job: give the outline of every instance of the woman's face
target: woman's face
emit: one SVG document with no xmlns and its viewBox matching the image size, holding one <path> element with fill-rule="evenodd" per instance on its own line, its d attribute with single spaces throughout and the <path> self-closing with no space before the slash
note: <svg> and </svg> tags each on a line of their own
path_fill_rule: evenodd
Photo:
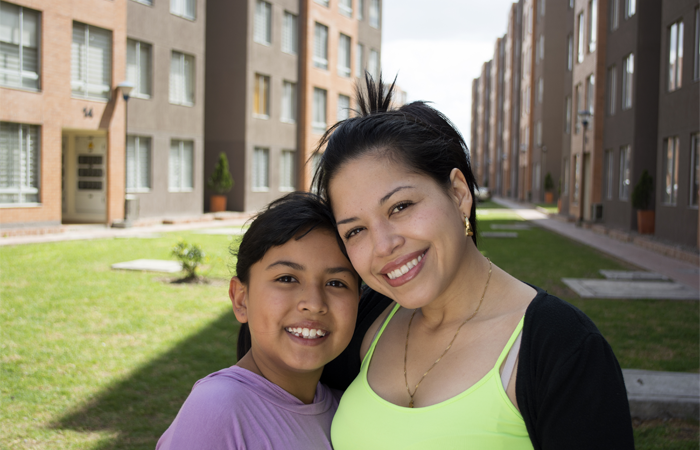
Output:
<svg viewBox="0 0 700 450">
<path fill-rule="evenodd" d="M 470 212 L 472 197 L 460 171 L 453 169 L 451 186 L 447 190 L 426 175 L 413 173 L 402 165 L 370 155 L 353 160 L 342 167 L 329 184 L 329 194 L 339 233 L 343 237 L 351 262 L 362 278 L 371 288 L 393 299 L 406 308 L 418 308 L 449 292 L 463 262 L 467 243 L 464 231 L 463 215 Z"/>
</svg>

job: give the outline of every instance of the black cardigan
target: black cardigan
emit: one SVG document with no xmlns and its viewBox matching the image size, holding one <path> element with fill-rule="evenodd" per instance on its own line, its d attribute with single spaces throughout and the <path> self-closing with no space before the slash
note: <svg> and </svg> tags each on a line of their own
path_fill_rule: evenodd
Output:
<svg viewBox="0 0 700 450">
<path fill-rule="evenodd" d="M 526 310 L 517 373 L 516 398 L 533 446 L 536 450 L 565 449 L 569 450 L 634 449 L 634 445 L 629 407 L 622 372 L 610 346 L 589 318 L 577 308 L 536 287 L 538 293 Z M 358 312 L 355 333 L 348 347 L 341 355 L 325 367 L 321 381 L 333 388 L 345 390 L 361 370 L 360 349 L 365 333 L 376 319 L 391 303 L 390 299 L 367 288 L 363 293 Z"/>
</svg>

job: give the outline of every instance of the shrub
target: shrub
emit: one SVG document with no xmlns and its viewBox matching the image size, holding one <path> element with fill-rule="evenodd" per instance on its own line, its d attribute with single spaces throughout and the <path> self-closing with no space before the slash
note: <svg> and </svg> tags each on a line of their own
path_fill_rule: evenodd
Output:
<svg viewBox="0 0 700 450">
<path fill-rule="evenodd" d="M 549 172 L 545 175 L 544 184 L 545 191 L 550 192 L 554 190 L 554 183 L 553 178 Z"/>
<path fill-rule="evenodd" d="M 207 186 L 218 194 L 222 195 L 229 191 L 234 186 L 234 181 L 229 170 L 228 160 L 225 153 L 221 152 L 213 173 L 207 182 Z"/>
<path fill-rule="evenodd" d="M 192 279 L 197 278 L 196 270 L 203 262 L 206 254 L 202 251 L 201 247 L 196 244 L 188 244 L 186 241 L 182 240 L 171 250 L 171 255 L 181 262 L 183 270 L 186 272 L 186 279 Z"/>
<path fill-rule="evenodd" d="M 651 203 L 653 192 L 653 179 L 646 169 L 644 170 L 640 177 L 640 178 L 633 191 L 632 196 L 632 204 L 633 208 L 641 210 L 648 210 Z"/>
</svg>

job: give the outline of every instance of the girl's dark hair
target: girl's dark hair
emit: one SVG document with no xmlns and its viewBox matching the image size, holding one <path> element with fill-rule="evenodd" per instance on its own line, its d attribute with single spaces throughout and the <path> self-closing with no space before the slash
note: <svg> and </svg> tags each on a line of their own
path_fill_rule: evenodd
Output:
<svg viewBox="0 0 700 450">
<path fill-rule="evenodd" d="M 323 229 L 332 232 L 336 237 L 341 252 L 347 257 L 346 249 L 337 233 L 335 221 L 331 211 L 325 200 L 315 194 L 303 192 L 293 192 L 272 202 L 253 218 L 249 228 L 244 235 L 237 249 L 232 246 L 230 251 L 232 255 L 237 257 L 236 268 L 236 275 L 244 285 L 249 283 L 251 266 L 261 260 L 272 247 L 280 246 L 292 239 L 299 240 L 315 229 Z M 237 358 L 241 359 L 251 347 L 251 337 L 248 324 L 244 322 L 240 328 L 237 346 Z"/>
<path fill-rule="evenodd" d="M 477 185 L 471 169 L 468 149 L 462 136 L 444 115 L 424 102 L 420 100 L 391 110 L 391 104 L 395 80 L 388 88 L 380 79 L 376 83 L 369 74 L 365 73 L 366 94 L 359 85 L 357 89 L 358 116 L 347 119 L 336 124 L 325 133 L 314 153 L 320 157 L 320 163 L 314 175 L 313 184 L 315 190 L 330 202 L 328 188 L 331 180 L 346 163 L 369 154 L 380 156 L 402 164 L 413 172 L 429 176 L 446 189 L 450 186 L 450 173 L 455 167 L 463 173 L 473 198 Z M 477 243 L 476 203 L 474 199 L 469 218 L 474 233 L 472 240 Z"/>
</svg>

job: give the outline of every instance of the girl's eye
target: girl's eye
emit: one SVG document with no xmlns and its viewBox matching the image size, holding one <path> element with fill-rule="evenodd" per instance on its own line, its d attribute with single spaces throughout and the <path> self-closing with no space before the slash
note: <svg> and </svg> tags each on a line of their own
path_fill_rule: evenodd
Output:
<svg viewBox="0 0 700 450">
<path fill-rule="evenodd" d="M 344 288 L 347 287 L 346 284 L 339 280 L 331 280 L 326 284 L 327 286 Z"/>
<path fill-rule="evenodd" d="M 352 237 L 359 233 L 362 229 L 362 228 L 357 227 L 359 228 L 354 228 L 348 231 L 344 236 L 345 240 L 349 240 Z"/>
<path fill-rule="evenodd" d="M 405 201 L 399 203 L 392 208 L 391 213 L 392 214 L 394 214 L 400 212 L 409 207 L 413 205 L 413 203 L 409 201 Z"/>
<path fill-rule="evenodd" d="M 277 281 L 283 283 L 292 283 L 297 281 L 294 277 L 287 275 L 279 277 L 274 281 Z"/>
</svg>

